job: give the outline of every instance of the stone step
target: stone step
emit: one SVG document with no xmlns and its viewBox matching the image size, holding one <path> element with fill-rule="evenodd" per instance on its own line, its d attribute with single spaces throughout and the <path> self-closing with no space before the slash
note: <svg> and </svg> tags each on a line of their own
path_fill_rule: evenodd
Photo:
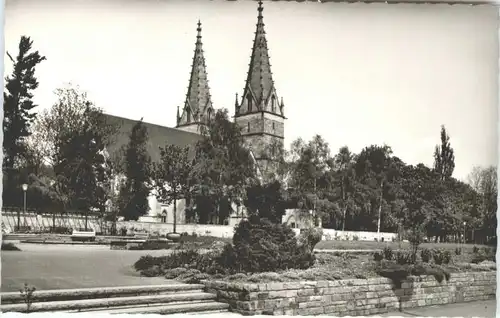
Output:
<svg viewBox="0 0 500 318">
<path fill-rule="evenodd" d="M 176 302 L 188 302 L 206 300 L 212 300 L 216 298 L 216 295 L 203 292 L 188 292 L 186 293 L 172 293 L 160 295 L 137 296 L 129 297 L 98 298 L 94 299 L 67 300 L 63 301 L 33 302 L 30 308 L 31 312 L 71 311 L 83 311 L 94 308 L 101 308 L 105 309 L 110 307 L 125 306 L 133 306 L 149 304 L 160 304 Z M 2 304 L 1 308 L 2 312 L 24 312 L 26 309 L 26 304 L 18 303 L 20 304 Z M 185 306 L 189 306 L 192 304 L 188 304 Z"/>
<path fill-rule="evenodd" d="M 50 290 L 38 290 L 33 293 L 32 297 L 33 303 L 52 301 L 78 300 L 104 298 L 113 298 L 127 296 L 158 295 L 170 293 L 193 291 L 201 292 L 205 286 L 201 284 L 184 284 L 180 283 L 178 284 L 159 285 L 139 286 L 128 286 L 112 287 L 94 288 L 72 289 Z M 20 293 L 21 292 L 9 292 L 7 293 L 1 293 L 0 297 L 2 305 L 9 304 L 24 304 L 24 299 Z"/>
<path fill-rule="evenodd" d="M 192 302 L 178 303 L 174 303 L 150 306 L 146 306 L 129 308 L 121 308 L 105 309 L 96 311 L 100 313 L 113 314 L 175 314 L 181 313 L 205 314 L 212 314 L 216 313 L 227 312 L 229 308 L 229 304 L 214 302 L 216 301 L 190 301 Z"/>
</svg>

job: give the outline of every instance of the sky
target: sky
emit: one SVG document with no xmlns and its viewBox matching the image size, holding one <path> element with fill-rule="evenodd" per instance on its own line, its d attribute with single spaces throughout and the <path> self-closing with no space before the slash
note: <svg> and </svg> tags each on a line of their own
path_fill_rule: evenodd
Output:
<svg viewBox="0 0 500 318">
<path fill-rule="evenodd" d="M 432 165 L 434 148 L 439 142 L 440 125 L 446 125 L 456 157 L 455 177 L 464 180 L 474 166 L 487 166 L 497 163 L 498 77 L 498 11 L 488 6 L 440 5 L 285 2 L 264 2 L 263 14 L 277 94 L 285 102 L 285 142 L 287 146 L 298 137 L 308 140 L 319 133 L 329 144 L 333 154 L 346 144 L 354 153 L 371 144 L 388 144 L 395 154 L 407 163 Z M 159 0 L 130 1 L 106 0 L 7 0 L 5 12 L 5 49 L 15 55 L 21 35 L 31 36 L 35 49 L 48 58 L 35 71 L 41 85 L 34 94 L 39 109 L 48 108 L 55 102 L 54 90 L 70 83 L 79 86 L 95 104 L 107 113 L 166 126 L 175 126 L 177 107 L 184 103 L 192 61 L 198 19 L 202 21 L 204 49 L 214 108 L 226 108 L 234 114 L 235 93 L 243 93 L 257 19 L 257 3 L 253 1 Z M 9 73 L 13 67 L 6 61 L 5 72 Z"/>
</svg>

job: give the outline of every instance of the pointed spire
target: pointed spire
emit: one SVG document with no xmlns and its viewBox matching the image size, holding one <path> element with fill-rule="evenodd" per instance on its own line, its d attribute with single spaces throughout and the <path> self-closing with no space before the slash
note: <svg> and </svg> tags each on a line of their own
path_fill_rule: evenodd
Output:
<svg viewBox="0 0 500 318">
<path fill-rule="evenodd" d="M 208 110 L 212 108 L 211 97 L 208 82 L 207 73 L 204 55 L 202 39 L 202 25 L 200 20 L 197 21 L 197 33 L 194 53 L 192 66 L 189 84 L 186 96 L 185 105 L 182 114 L 180 117 L 178 125 L 198 124 L 208 118 Z M 188 116 L 189 111 L 192 116 Z"/>
<path fill-rule="evenodd" d="M 180 108 L 181 107 L 177 106 L 177 112 L 176 121 L 177 125 L 179 124 L 180 120 Z"/>
<path fill-rule="evenodd" d="M 272 109 L 271 101 L 277 98 L 273 80 L 265 30 L 264 31 L 263 10 L 264 10 L 262 1 L 258 1 L 258 16 L 255 35 L 246 83 L 241 104 L 242 115 L 250 109 L 254 110 L 259 109 L 262 111 L 271 111 Z M 255 105 L 253 108 L 246 105 L 249 101 Z M 279 111 L 275 114 L 282 116 L 282 115 Z"/>
</svg>

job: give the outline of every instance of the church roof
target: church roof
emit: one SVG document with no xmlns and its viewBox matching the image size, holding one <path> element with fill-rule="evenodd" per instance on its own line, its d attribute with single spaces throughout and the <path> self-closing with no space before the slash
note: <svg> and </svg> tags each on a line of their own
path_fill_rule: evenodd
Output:
<svg viewBox="0 0 500 318">
<path fill-rule="evenodd" d="M 213 110 L 210 92 L 203 48 L 201 32 L 202 30 L 200 21 L 198 21 L 197 34 L 197 39 L 195 44 L 195 48 L 188 89 L 185 102 L 180 117 L 178 114 L 177 122 L 177 126 L 181 126 L 196 123 L 205 123 Z"/>
<path fill-rule="evenodd" d="M 265 111 L 273 113 L 284 117 L 283 108 L 284 104 L 278 100 L 272 76 L 270 60 L 268 47 L 264 25 L 262 11 L 263 13 L 262 1 L 259 1 L 258 14 L 258 18 L 248 73 L 241 104 L 236 101 L 236 107 L 235 114 L 236 116 L 254 112 Z"/>
<path fill-rule="evenodd" d="M 142 123 L 147 127 L 148 135 L 148 141 L 147 148 L 150 156 L 153 161 L 159 161 L 160 157 L 160 152 L 159 147 L 163 147 L 168 144 L 173 144 L 181 147 L 190 146 L 190 155 L 194 156 L 194 148 L 197 141 L 201 140 L 202 136 L 197 134 L 176 129 L 145 122 Z M 118 131 L 106 149 L 110 155 L 118 153 L 123 146 L 127 145 L 129 141 L 129 137 L 133 127 L 138 121 L 130 119 L 107 114 L 105 114 L 107 123 L 117 126 Z"/>
</svg>

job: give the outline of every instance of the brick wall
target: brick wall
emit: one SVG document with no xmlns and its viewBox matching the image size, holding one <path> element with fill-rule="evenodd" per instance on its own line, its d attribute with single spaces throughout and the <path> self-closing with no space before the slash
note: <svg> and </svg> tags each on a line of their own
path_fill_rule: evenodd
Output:
<svg viewBox="0 0 500 318">
<path fill-rule="evenodd" d="M 401 288 L 395 288 L 390 280 L 386 278 L 356 279 L 335 281 L 262 283 L 257 284 L 214 281 L 205 283 L 207 291 L 217 294 L 218 301 L 229 303 L 232 311 L 247 315 L 261 314 L 278 315 L 317 315 L 321 314 L 338 315 L 368 315 L 396 311 L 400 308 L 409 308 L 434 305 L 491 299 L 495 298 L 496 288 L 496 272 L 470 272 L 452 274 L 449 281 L 444 280 L 440 283 L 432 276 L 411 277 L 401 284 Z"/>
</svg>

